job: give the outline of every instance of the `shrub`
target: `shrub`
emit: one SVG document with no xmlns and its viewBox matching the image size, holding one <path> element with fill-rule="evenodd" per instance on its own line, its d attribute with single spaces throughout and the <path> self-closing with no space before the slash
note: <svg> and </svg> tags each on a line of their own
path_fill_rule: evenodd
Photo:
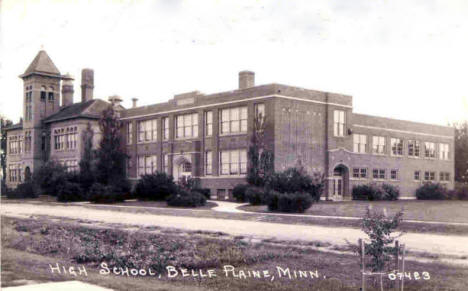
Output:
<svg viewBox="0 0 468 291">
<path fill-rule="evenodd" d="M 123 202 L 126 197 L 126 193 L 122 192 L 121 188 L 111 185 L 106 185 L 98 183 L 94 183 L 91 187 L 89 191 L 89 200 L 94 203 L 108 203 Z"/>
<path fill-rule="evenodd" d="M 36 171 L 34 173 L 34 177 L 33 179 L 40 189 L 42 193 L 48 195 L 57 196 L 59 189 L 67 180 L 68 175 L 64 166 L 57 162 L 52 160 L 48 162 Z"/>
<path fill-rule="evenodd" d="M 246 200 L 246 191 L 249 186 L 246 184 L 239 184 L 235 186 L 232 192 L 234 198 L 239 202 L 245 202 Z"/>
<path fill-rule="evenodd" d="M 1 183 L 1 194 L 2 196 L 6 196 L 9 191 L 9 190 L 4 180 L 2 178 Z"/>
<path fill-rule="evenodd" d="M 387 200 L 391 201 L 398 200 L 400 193 L 399 188 L 396 186 L 389 184 L 384 183 L 383 185 L 382 183 L 382 189 L 384 193 L 383 196 L 383 200 Z"/>
<path fill-rule="evenodd" d="M 210 199 L 211 197 L 211 190 L 208 188 L 196 188 L 191 191 L 197 192 L 203 195 L 206 199 Z"/>
<path fill-rule="evenodd" d="M 83 191 L 83 190 L 80 185 L 80 184 L 72 182 L 67 181 L 59 187 L 57 195 L 57 200 L 61 202 L 70 202 L 83 201 L 87 200 L 87 197 Z"/>
<path fill-rule="evenodd" d="M 278 205 L 277 209 L 281 212 L 287 212 L 302 213 L 306 210 L 312 206 L 313 200 L 309 193 L 298 192 L 294 193 L 286 193 L 278 195 Z"/>
<path fill-rule="evenodd" d="M 463 185 L 461 184 L 456 186 L 455 190 L 457 194 L 457 196 L 456 194 L 457 199 L 462 200 L 468 200 L 468 184 Z"/>
<path fill-rule="evenodd" d="M 11 190 L 7 190 L 6 194 L 8 198 L 13 199 L 38 198 L 38 194 L 33 183 L 31 182 L 24 182 L 26 183 L 19 184 L 16 189 Z"/>
<path fill-rule="evenodd" d="M 206 200 L 205 196 L 198 192 L 194 191 L 188 191 L 183 189 L 179 189 L 177 192 L 171 195 L 167 198 L 167 203 L 169 206 L 182 207 L 195 207 L 202 206 L 206 204 Z"/>
<path fill-rule="evenodd" d="M 266 188 L 274 190 L 281 193 L 286 193 L 303 192 L 308 193 L 314 201 L 319 201 L 324 189 L 324 178 L 322 174 L 315 172 L 311 177 L 304 172 L 296 168 L 290 168 L 282 172 L 272 174 L 266 182 Z"/>
<path fill-rule="evenodd" d="M 447 193 L 448 195 L 446 188 L 442 185 L 438 183 L 425 183 L 416 190 L 416 196 L 418 200 L 442 200 L 447 198 Z"/>
<path fill-rule="evenodd" d="M 382 188 L 375 184 L 371 183 L 372 184 L 367 184 L 355 185 L 352 190 L 352 194 L 353 200 L 367 200 L 371 201 L 378 200 L 382 200 L 384 193 L 383 189 Z"/>
<path fill-rule="evenodd" d="M 352 194 L 353 200 L 367 200 L 371 201 L 386 200 L 392 201 L 393 200 L 397 200 L 399 196 L 399 188 L 390 184 L 386 184 L 378 185 L 374 183 L 367 184 L 355 185 L 352 190 Z"/>
<path fill-rule="evenodd" d="M 169 196 L 176 193 L 177 187 L 173 180 L 172 176 L 167 175 L 166 173 L 157 172 L 149 175 L 143 175 L 136 185 L 135 189 L 135 193 L 136 197 L 140 200 L 165 200 Z"/>
<path fill-rule="evenodd" d="M 262 189 L 257 187 L 248 187 L 245 193 L 246 200 L 252 205 L 261 205 L 265 203 L 265 195 Z"/>
<path fill-rule="evenodd" d="M 278 211 L 278 203 L 280 195 L 284 195 L 274 190 L 270 190 L 272 191 L 269 191 L 265 198 L 267 206 L 270 211 Z"/>
</svg>

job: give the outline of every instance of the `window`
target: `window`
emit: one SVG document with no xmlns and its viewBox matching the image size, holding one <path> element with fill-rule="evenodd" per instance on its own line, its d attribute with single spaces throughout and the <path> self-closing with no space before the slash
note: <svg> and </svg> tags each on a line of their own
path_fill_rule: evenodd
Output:
<svg viewBox="0 0 468 291">
<path fill-rule="evenodd" d="M 24 147 L 24 151 L 27 152 L 31 152 L 32 140 L 31 131 L 27 131 L 25 132 Z"/>
<path fill-rule="evenodd" d="M 205 154 L 205 174 L 208 175 L 212 175 L 212 151 L 206 151 Z"/>
<path fill-rule="evenodd" d="M 220 153 L 221 175 L 232 175 L 247 174 L 247 150 L 229 150 L 227 151 L 221 151 Z"/>
<path fill-rule="evenodd" d="M 402 156 L 403 154 L 403 140 L 398 138 L 391 138 L 391 150 L 392 148 L 391 154 L 394 156 Z"/>
<path fill-rule="evenodd" d="M 134 123 L 131 122 L 127 123 L 127 145 L 128 145 L 132 144 L 133 138 L 133 124 Z"/>
<path fill-rule="evenodd" d="M 212 135 L 213 127 L 213 112 L 211 111 L 207 111 L 209 112 L 205 112 L 205 134 L 206 136 L 210 136 Z"/>
<path fill-rule="evenodd" d="M 169 117 L 165 117 L 163 118 L 162 119 L 162 136 L 163 140 L 169 140 L 169 135 L 170 131 L 169 126 Z"/>
<path fill-rule="evenodd" d="M 176 118 L 176 138 L 191 138 L 198 137 L 198 116 L 197 112 L 192 114 L 178 115 Z"/>
<path fill-rule="evenodd" d="M 419 157 L 420 155 L 420 142 L 416 140 L 409 140 L 408 143 L 408 156 Z"/>
<path fill-rule="evenodd" d="M 398 170 L 391 170 L 390 179 L 393 180 L 398 180 Z"/>
<path fill-rule="evenodd" d="M 384 169 L 373 169 L 373 178 L 376 179 L 385 179 L 386 177 L 386 170 Z"/>
<path fill-rule="evenodd" d="M 255 104 L 255 117 L 259 122 L 258 126 L 259 125 L 263 125 L 263 124 L 265 120 L 265 104 L 261 103 L 257 104 Z"/>
<path fill-rule="evenodd" d="M 425 142 L 425 157 L 430 158 L 435 158 L 435 144 L 432 142 Z"/>
<path fill-rule="evenodd" d="M 435 172 L 426 171 L 425 173 L 424 180 L 427 181 L 434 181 L 435 179 Z"/>
<path fill-rule="evenodd" d="M 143 142 L 156 141 L 157 139 L 157 119 L 150 119 L 152 120 L 148 120 L 140 121 L 138 123 L 138 142 Z"/>
<path fill-rule="evenodd" d="M 339 137 L 340 137 L 344 136 L 345 118 L 345 112 L 340 110 L 334 110 L 334 136 Z"/>
<path fill-rule="evenodd" d="M 27 103 L 31 103 L 32 101 L 32 86 L 26 86 L 25 100 Z"/>
<path fill-rule="evenodd" d="M 25 109 L 25 121 L 31 121 L 32 119 L 32 105 L 30 104 L 26 104 Z"/>
<path fill-rule="evenodd" d="M 138 156 L 138 176 L 141 176 L 146 174 L 150 174 L 154 173 L 157 169 L 157 156 L 155 155 L 150 155 L 146 156 Z"/>
<path fill-rule="evenodd" d="M 48 92 L 48 100 L 49 102 L 53 102 L 54 100 L 54 93 L 52 92 Z"/>
<path fill-rule="evenodd" d="M 23 151 L 23 136 L 19 135 L 17 136 L 13 136 L 9 137 L 9 145 L 8 143 L 9 149 L 9 154 L 21 154 Z"/>
<path fill-rule="evenodd" d="M 359 153 L 366 153 L 367 143 L 367 136 L 365 135 L 359 134 L 355 134 L 353 135 L 354 147 L 354 152 Z"/>
<path fill-rule="evenodd" d="M 414 171 L 414 180 L 419 181 L 420 181 L 421 177 L 420 176 L 420 171 Z"/>
<path fill-rule="evenodd" d="M 167 174 L 169 174 L 169 154 L 164 154 L 163 165 L 164 172 Z"/>
<path fill-rule="evenodd" d="M 448 160 L 449 158 L 449 144 L 444 143 L 440 143 L 439 146 L 439 158 L 442 160 Z"/>
<path fill-rule="evenodd" d="M 353 178 L 367 178 L 367 169 L 365 168 L 353 168 Z"/>
<path fill-rule="evenodd" d="M 439 180 L 443 182 L 449 182 L 450 180 L 450 173 L 448 172 L 440 172 Z"/>
<path fill-rule="evenodd" d="M 381 136 L 373 136 L 373 153 L 376 154 L 385 154 L 385 137 Z"/>
<path fill-rule="evenodd" d="M 21 166 L 18 164 L 10 164 L 9 167 L 9 181 L 12 182 L 20 182 L 22 181 Z"/>
<path fill-rule="evenodd" d="M 76 160 L 68 160 L 66 161 L 61 161 L 61 164 L 65 167 L 67 172 L 71 173 L 72 172 L 77 172 L 78 170 L 78 161 Z"/>
<path fill-rule="evenodd" d="M 45 86 L 41 86 L 40 96 L 40 100 L 43 101 L 47 100 L 46 99 L 46 88 Z"/>
<path fill-rule="evenodd" d="M 238 107 L 236 108 L 225 109 L 221 110 L 221 134 L 243 133 L 247 132 L 247 107 Z"/>
<path fill-rule="evenodd" d="M 58 151 L 61 150 L 73 150 L 77 148 L 77 139 L 78 135 L 77 128 L 76 126 L 72 127 L 62 128 L 58 128 L 54 129 L 54 149 Z"/>
</svg>

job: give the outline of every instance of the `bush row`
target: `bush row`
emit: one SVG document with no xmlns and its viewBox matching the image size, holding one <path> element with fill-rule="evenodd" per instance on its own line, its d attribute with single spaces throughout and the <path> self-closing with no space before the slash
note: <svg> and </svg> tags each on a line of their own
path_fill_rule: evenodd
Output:
<svg viewBox="0 0 468 291">
<path fill-rule="evenodd" d="M 371 183 L 367 184 L 355 185 L 352 190 L 352 196 L 353 200 L 367 200 L 371 201 L 384 200 L 390 200 L 388 201 L 398 200 L 400 193 L 399 188 L 393 185 L 384 183 L 380 184 Z"/>
<path fill-rule="evenodd" d="M 416 190 L 416 198 L 419 200 L 468 200 L 468 184 L 457 184 L 454 190 L 449 190 L 443 185 L 439 183 L 425 183 Z"/>
</svg>

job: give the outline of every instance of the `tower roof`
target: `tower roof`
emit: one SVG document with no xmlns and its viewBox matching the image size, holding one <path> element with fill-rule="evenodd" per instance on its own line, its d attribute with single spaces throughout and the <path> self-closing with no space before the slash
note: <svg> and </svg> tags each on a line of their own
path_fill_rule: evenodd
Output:
<svg viewBox="0 0 468 291">
<path fill-rule="evenodd" d="M 61 77 L 59 70 L 57 68 L 48 55 L 45 50 L 40 50 L 39 52 L 23 74 L 20 77 L 24 78 L 30 75 L 35 74 L 44 75 L 54 77 Z"/>
</svg>

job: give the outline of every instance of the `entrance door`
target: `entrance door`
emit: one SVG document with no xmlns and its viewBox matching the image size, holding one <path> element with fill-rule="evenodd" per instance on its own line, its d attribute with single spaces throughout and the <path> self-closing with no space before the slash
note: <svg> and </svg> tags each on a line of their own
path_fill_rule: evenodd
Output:
<svg viewBox="0 0 468 291">
<path fill-rule="evenodd" d="M 336 196 L 340 196 L 340 198 L 343 194 L 343 177 L 333 177 L 332 182 L 333 186 L 332 195 Z"/>
</svg>

